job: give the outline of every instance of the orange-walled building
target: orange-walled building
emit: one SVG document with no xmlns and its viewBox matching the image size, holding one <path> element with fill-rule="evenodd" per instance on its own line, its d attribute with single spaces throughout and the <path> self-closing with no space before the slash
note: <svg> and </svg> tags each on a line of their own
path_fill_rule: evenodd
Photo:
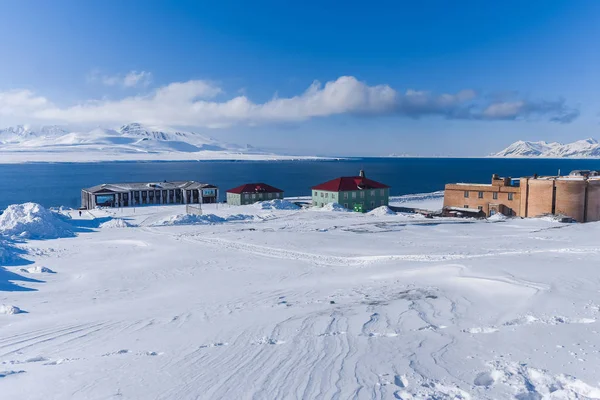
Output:
<svg viewBox="0 0 600 400">
<path fill-rule="evenodd" d="M 533 217 L 551 214 L 568 216 L 579 222 L 588 222 L 600 220 L 600 178 L 595 171 L 575 171 L 568 176 L 535 177 L 528 177 L 517 179 L 501 178 L 494 174 L 491 184 L 469 184 L 463 183 L 447 184 L 445 188 L 444 203 L 444 209 L 467 209 L 472 211 L 479 210 L 490 216 L 498 212 L 507 215 L 526 217 Z"/>
</svg>

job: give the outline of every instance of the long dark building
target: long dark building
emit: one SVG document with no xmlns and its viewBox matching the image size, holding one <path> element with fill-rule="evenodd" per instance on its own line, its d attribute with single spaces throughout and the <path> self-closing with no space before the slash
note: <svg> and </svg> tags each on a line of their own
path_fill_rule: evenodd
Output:
<svg viewBox="0 0 600 400">
<path fill-rule="evenodd" d="M 181 181 L 169 182 L 165 181 L 153 183 L 129 183 L 103 184 L 82 190 L 81 197 L 81 206 L 85 209 L 92 209 L 98 206 L 107 207 L 128 207 L 142 205 L 177 204 L 191 204 L 214 203 L 218 202 L 218 188 L 213 185 L 191 181 Z"/>
</svg>

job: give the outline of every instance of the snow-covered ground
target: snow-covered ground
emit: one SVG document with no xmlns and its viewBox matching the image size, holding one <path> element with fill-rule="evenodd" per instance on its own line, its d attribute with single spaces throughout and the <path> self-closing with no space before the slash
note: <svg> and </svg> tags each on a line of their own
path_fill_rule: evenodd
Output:
<svg viewBox="0 0 600 400">
<path fill-rule="evenodd" d="M 0 397 L 10 399 L 444 399 L 600 399 L 599 283 L 600 223 L 565 224 L 539 219 L 475 220 L 435 219 L 384 212 L 363 214 L 296 209 L 285 203 L 269 206 L 204 206 L 204 216 L 186 217 L 183 205 L 86 212 L 62 211 L 76 236 L 45 240 L 43 226 L 60 220 L 28 207 L 16 208 L 38 213 L 22 226 L 40 239 L 23 238 L 0 223 L 0 231 L 10 233 L 0 244 L 4 256 L 0 273 Z"/>
</svg>

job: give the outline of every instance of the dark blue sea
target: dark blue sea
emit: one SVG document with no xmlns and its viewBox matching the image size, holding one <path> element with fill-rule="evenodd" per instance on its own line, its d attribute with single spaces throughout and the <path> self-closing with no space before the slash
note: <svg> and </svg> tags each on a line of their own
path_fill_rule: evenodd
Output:
<svg viewBox="0 0 600 400">
<path fill-rule="evenodd" d="M 392 195 L 430 192 L 444 189 L 445 183 L 458 182 L 475 182 L 488 183 L 493 173 L 515 177 L 537 174 L 566 174 L 575 169 L 600 169 L 600 160 L 546 159 L 491 159 L 405 158 L 365 158 L 333 161 L 269 161 L 259 162 L 237 161 L 169 162 L 133 162 L 0 164 L 0 210 L 10 204 L 32 201 L 48 207 L 59 206 L 79 207 L 80 203 L 80 189 L 103 183 L 134 182 L 149 182 L 167 180 L 193 180 L 214 184 L 220 188 L 221 200 L 225 198 L 225 191 L 243 183 L 264 182 L 283 189 L 287 196 L 310 195 L 310 187 L 317 184 L 339 176 L 357 175 L 360 169 L 364 169 L 368 177 L 390 185 Z"/>
</svg>

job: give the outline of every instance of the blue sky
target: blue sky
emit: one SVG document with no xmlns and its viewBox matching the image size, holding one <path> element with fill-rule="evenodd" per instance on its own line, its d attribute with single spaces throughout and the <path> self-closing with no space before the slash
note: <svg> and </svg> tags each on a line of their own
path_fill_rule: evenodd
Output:
<svg viewBox="0 0 600 400">
<path fill-rule="evenodd" d="M 225 140 L 305 154 L 356 155 L 383 155 L 392 154 L 476 156 L 499 150 L 517 139 L 569 141 L 598 135 L 600 50 L 598 46 L 600 1 L 507 1 L 348 2 L 344 3 L 260 1 L 251 2 L 151 1 L 25 1 L 0 3 L 0 55 L 0 125 L 56 123 L 77 126 L 116 126 L 127 121 L 191 129 Z"/>
</svg>

